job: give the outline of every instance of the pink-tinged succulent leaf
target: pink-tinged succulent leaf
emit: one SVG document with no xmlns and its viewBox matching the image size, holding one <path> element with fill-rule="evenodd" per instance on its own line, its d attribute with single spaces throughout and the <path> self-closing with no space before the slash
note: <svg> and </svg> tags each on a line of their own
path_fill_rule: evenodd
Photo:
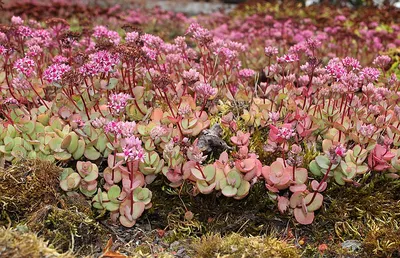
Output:
<svg viewBox="0 0 400 258">
<path fill-rule="evenodd" d="M 107 183 L 111 185 L 115 183 L 119 183 L 122 179 L 122 174 L 120 169 L 119 168 L 115 168 L 114 171 L 110 168 L 108 166 L 103 172 L 103 176 Z"/>
<path fill-rule="evenodd" d="M 186 211 L 184 216 L 185 220 L 188 220 L 189 221 L 193 219 L 194 217 L 194 216 L 193 212 L 189 211 Z"/>
<path fill-rule="evenodd" d="M 282 196 L 278 196 L 278 208 L 279 210 L 282 214 L 286 212 L 289 206 L 289 200 L 287 198 Z"/>
<path fill-rule="evenodd" d="M 182 170 L 183 174 L 183 179 L 186 179 L 190 177 L 191 175 L 191 169 L 196 167 L 196 162 L 194 161 L 187 161 L 183 166 Z"/>
<path fill-rule="evenodd" d="M 242 172 L 248 172 L 252 170 L 256 165 L 256 160 L 251 158 L 247 158 L 249 159 L 240 160 L 236 160 L 235 163 L 235 165 L 238 170 Z"/>
<path fill-rule="evenodd" d="M 203 172 L 206 178 L 206 181 L 210 182 L 211 181 L 215 178 L 216 170 L 214 165 L 212 164 L 210 164 L 208 165 L 203 168 Z"/>
<path fill-rule="evenodd" d="M 322 175 L 321 168 L 320 168 L 315 160 L 314 160 L 310 162 L 309 167 L 310 171 L 316 176 L 320 176 Z"/>
<path fill-rule="evenodd" d="M 304 168 L 296 168 L 295 173 L 295 180 L 297 184 L 305 184 L 307 182 L 308 178 L 308 171 Z"/>
<path fill-rule="evenodd" d="M 97 181 L 91 181 L 93 182 L 88 182 L 86 187 L 87 191 L 94 191 L 97 187 Z"/>
<path fill-rule="evenodd" d="M 65 191 L 68 191 L 74 189 L 78 187 L 81 180 L 81 178 L 79 174 L 77 173 L 72 173 L 67 177 L 65 181 L 66 181 L 66 185 L 68 190 Z"/>
<path fill-rule="evenodd" d="M 89 182 L 90 182 L 97 179 L 98 177 L 98 168 L 94 163 L 93 166 L 92 171 L 83 178 L 84 181 Z"/>
<path fill-rule="evenodd" d="M 118 211 L 119 209 L 119 203 L 109 202 L 105 202 L 104 204 L 103 202 L 103 207 L 107 210 L 112 212 L 114 211 Z"/>
<path fill-rule="evenodd" d="M 151 175 L 149 175 L 145 176 L 145 180 L 146 184 L 151 184 L 157 177 L 157 175 L 153 174 Z"/>
<path fill-rule="evenodd" d="M 295 192 L 302 192 L 306 190 L 307 190 L 307 186 L 304 184 L 294 184 L 296 185 L 292 185 L 289 187 L 290 191 L 294 193 Z"/>
<path fill-rule="evenodd" d="M 316 162 L 319 167 L 324 169 L 328 169 L 330 164 L 330 161 L 326 156 L 320 155 L 315 158 L 315 160 Z"/>
<path fill-rule="evenodd" d="M 129 228 L 133 227 L 136 223 L 136 220 L 130 220 L 124 216 L 120 216 L 119 219 L 119 220 L 122 226 L 123 225 L 125 227 Z"/>
<path fill-rule="evenodd" d="M 120 196 L 121 190 L 119 186 L 115 185 L 113 185 L 108 191 L 108 197 L 111 202 L 118 202 L 117 198 Z"/>
<path fill-rule="evenodd" d="M 273 125 L 270 125 L 269 138 L 272 142 L 276 142 L 278 138 L 277 134 L 278 132 L 278 128 Z"/>
<path fill-rule="evenodd" d="M 314 193 L 309 193 L 304 199 L 305 205 L 306 203 L 307 212 L 312 212 L 319 209 L 322 205 L 323 201 L 323 197 L 322 194 L 318 193 L 316 193 L 315 197 L 311 203 L 310 202 L 312 199 L 314 195 Z"/>
<path fill-rule="evenodd" d="M 228 153 L 225 151 L 221 153 L 219 159 L 219 161 L 223 164 L 227 164 L 227 163 L 229 159 Z"/>
<path fill-rule="evenodd" d="M 162 120 L 161 119 L 163 118 L 164 113 L 162 109 L 160 108 L 155 108 L 152 113 L 151 118 L 154 122 L 158 122 Z"/>
<path fill-rule="evenodd" d="M 169 169 L 166 173 L 167 179 L 173 183 L 175 183 L 179 182 L 183 179 L 182 175 L 180 171 L 176 169 Z"/>
<path fill-rule="evenodd" d="M 294 211 L 294 215 L 297 222 L 304 225 L 308 225 L 312 223 L 314 219 L 314 212 L 311 212 L 305 213 L 302 208 L 295 208 Z"/>
<path fill-rule="evenodd" d="M 202 172 L 203 171 L 198 170 L 200 169 L 195 168 L 191 168 L 191 172 L 194 177 L 199 180 L 204 180 L 206 179 Z"/>
<path fill-rule="evenodd" d="M 235 199 L 241 199 L 247 196 L 249 192 L 250 188 L 250 183 L 248 181 L 244 180 L 242 180 L 235 197 Z"/>
<path fill-rule="evenodd" d="M 127 192 L 128 193 L 132 192 L 135 189 L 140 186 L 142 186 L 142 182 L 139 180 L 133 180 L 133 182 L 131 185 L 131 180 L 127 178 L 122 180 L 123 190 Z"/>
<path fill-rule="evenodd" d="M 399 179 L 400 177 L 398 174 L 394 173 L 389 173 L 385 175 L 387 178 L 395 179 Z"/>
<path fill-rule="evenodd" d="M 345 181 L 343 180 L 344 176 L 343 175 L 340 171 L 336 170 L 335 170 L 333 174 L 334 178 L 337 184 L 338 183 L 340 185 L 345 185 Z"/>
<path fill-rule="evenodd" d="M 196 185 L 199 191 L 203 194 L 207 194 L 211 193 L 214 189 L 216 185 L 216 182 L 212 183 L 213 184 L 208 184 L 206 181 L 202 180 L 197 180 L 196 183 Z"/>
<path fill-rule="evenodd" d="M 266 188 L 270 191 L 274 193 L 278 193 L 279 191 L 279 189 L 274 186 L 272 186 L 268 184 L 266 184 Z"/>
<path fill-rule="evenodd" d="M 303 192 L 295 192 L 295 194 L 294 192 L 290 198 L 290 202 L 289 203 L 290 207 L 294 209 L 295 208 L 301 205 L 302 199 L 303 201 L 304 196 Z"/>
<path fill-rule="evenodd" d="M 222 190 L 222 194 L 227 197 L 232 197 L 236 195 L 238 189 L 230 185 L 226 185 Z"/>
<path fill-rule="evenodd" d="M 110 217 L 112 222 L 117 222 L 118 219 L 120 215 L 119 211 L 113 211 L 115 212 L 110 212 Z"/>
<path fill-rule="evenodd" d="M 270 181 L 269 176 L 270 178 L 271 168 L 270 166 L 263 166 L 262 169 L 261 174 L 262 172 L 262 175 L 266 181 L 270 184 L 274 184 Z"/>
<path fill-rule="evenodd" d="M 142 202 L 137 202 L 133 204 L 132 218 L 135 220 L 139 218 L 143 213 L 145 209 L 145 204 Z"/>
<path fill-rule="evenodd" d="M 314 180 L 311 182 L 311 186 L 314 191 L 317 191 L 318 188 L 320 183 L 316 180 Z M 325 182 L 324 181 L 321 185 L 319 190 L 318 191 L 318 192 L 322 192 L 326 190 L 327 186 L 327 183 Z"/>
</svg>

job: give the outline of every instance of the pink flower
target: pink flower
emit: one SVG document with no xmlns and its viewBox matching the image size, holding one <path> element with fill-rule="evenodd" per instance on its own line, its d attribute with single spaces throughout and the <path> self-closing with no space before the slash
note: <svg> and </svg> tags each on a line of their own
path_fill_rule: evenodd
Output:
<svg viewBox="0 0 400 258">
<path fill-rule="evenodd" d="M 338 58 L 335 58 L 330 60 L 325 68 L 329 73 L 329 74 L 333 76 L 334 78 L 339 79 L 344 75 L 346 74 L 346 70 L 342 62 L 340 62 Z"/>
<path fill-rule="evenodd" d="M 27 56 L 31 57 L 35 57 L 39 55 L 43 52 L 43 49 L 38 45 L 32 45 L 31 47 L 30 45 L 28 52 L 27 51 Z"/>
<path fill-rule="evenodd" d="M 151 131 L 150 132 L 150 136 L 153 140 L 157 140 L 161 137 L 163 136 L 168 132 L 167 129 L 162 126 L 158 125 L 158 126 L 153 127 Z"/>
<path fill-rule="evenodd" d="M 194 69 L 190 69 L 189 71 L 183 71 L 183 76 L 182 74 L 183 79 L 184 79 L 189 82 L 193 82 L 191 83 L 198 81 L 200 73 L 198 72 Z"/>
<path fill-rule="evenodd" d="M 345 57 L 342 61 L 343 65 L 347 68 L 350 68 L 352 70 L 356 70 L 361 68 L 359 61 L 357 59 L 350 57 Z"/>
<path fill-rule="evenodd" d="M 376 129 L 376 127 L 374 125 L 370 124 L 368 125 L 362 125 L 359 130 L 359 131 L 362 136 L 370 138 L 374 133 Z"/>
<path fill-rule="evenodd" d="M 5 55 L 6 55 L 8 51 L 7 48 L 2 45 L 0 45 L 0 55 L 4 56 Z"/>
<path fill-rule="evenodd" d="M 134 136 L 131 136 L 131 137 L 123 139 L 121 142 L 122 147 L 125 160 L 128 161 L 139 160 L 143 162 L 145 153 L 141 145 L 142 145 L 142 141 L 138 138 Z"/>
<path fill-rule="evenodd" d="M 202 27 L 197 23 L 191 23 L 186 33 L 189 34 L 191 34 L 192 38 L 196 40 L 202 45 L 204 45 L 212 41 L 213 37 L 209 30 L 206 29 Z"/>
<path fill-rule="evenodd" d="M 93 36 L 98 39 L 101 38 L 106 38 L 112 43 L 115 45 L 118 45 L 120 41 L 120 37 L 118 33 L 119 32 L 109 30 L 104 26 L 96 26 L 94 29 Z"/>
<path fill-rule="evenodd" d="M 342 145 L 337 145 L 339 146 L 336 146 L 335 150 L 335 154 L 341 157 L 342 158 L 344 157 L 347 151 Z"/>
<path fill-rule="evenodd" d="M 11 20 L 12 24 L 17 25 L 21 25 L 25 22 L 24 21 L 21 17 L 17 16 L 12 16 Z"/>
<path fill-rule="evenodd" d="M 373 62 L 373 64 L 378 66 L 382 68 L 382 69 L 386 67 L 391 61 L 391 58 L 389 56 L 385 55 L 381 55 L 377 57 L 376 57 Z"/>
<path fill-rule="evenodd" d="M 43 76 L 44 79 L 51 83 L 53 82 L 57 82 L 61 80 L 63 75 L 71 70 L 71 68 L 69 65 L 65 64 L 54 64 L 50 66 L 44 71 Z"/>
<path fill-rule="evenodd" d="M 327 155 L 327 156 L 332 164 L 336 164 L 340 163 L 341 159 L 345 157 L 347 151 L 345 147 L 341 144 L 338 144 L 333 146 L 328 150 Z"/>
<path fill-rule="evenodd" d="M 24 58 L 18 59 L 14 64 L 14 69 L 18 71 L 17 72 L 24 74 L 26 77 L 30 77 L 31 75 L 35 73 L 34 70 L 36 64 L 32 59 L 25 57 Z"/>
<path fill-rule="evenodd" d="M 17 104 L 19 103 L 18 100 L 17 100 L 12 97 L 8 97 L 10 98 L 5 99 L 3 103 L 3 104 L 7 105 L 8 104 Z"/>
<path fill-rule="evenodd" d="M 366 67 L 361 70 L 361 74 L 360 78 L 363 79 L 364 79 L 368 82 L 372 82 L 378 80 L 378 79 L 380 75 L 380 71 L 376 68 L 368 67 Z"/>
<path fill-rule="evenodd" d="M 89 62 L 88 62 L 81 67 L 80 66 L 79 72 L 85 76 L 94 76 L 100 73 L 109 73 L 113 72 L 113 68 L 120 62 L 118 54 L 114 53 L 113 54 L 105 50 L 101 50 L 89 56 Z"/>
<path fill-rule="evenodd" d="M 56 55 L 58 56 L 53 57 L 52 61 L 53 63 L 57 63 L 59 64 L 68 62 L 68 58 L 60 55 Z"/>
<path fill-rule="evenodd" d="M 279 120 L 280 116 L 279 112 L 269 112 L 269 117 L 273 123 L 275 123 Z"/>
<path fill-rule="evenodd" d="M 273 142 L 281 143 L 286 141 L 296 135 L 295 131 L 290 123 L 286 123 L 281 126 L 283 127 L 278 128 L 273 125 L 270 125 L 269 139 Z"/>
<path fill-rule="evenodd" d="M 124 122 L 120 121 L 116 122 L 117 121 L 112 121 L 105 124 L 104 128 L 104 132 L 106 133 L 110 133 L 114 134 L 117 138 L 122 138 L 120 137 L 127 138 L 133 136 L 135 132 L 136 128 L 136 124 L 134 121 L 130 122 Z"/>
<path fill-rule="evenodd" d="M 188 148 L 187 153 L 188 159 L 191 161 L 193 161 L 201 164 L 207 157 L 207 155 L 203 155 L 203 153 L 201 149 L 197 146 L 197 140 L 193 145 Z"/>
<path fill-rule="evenodd" d="M 124 111 L 127 105 L 128 100 L 133 98 L 128 94 L 123 93 L 119 93 L 117 94 L 111 94 L 109 98 L 108 105 L 106 106 L 110 107 L 112 114 L 117 115 L 123 111 Z"/>
<path fill-rule="evenodd" d="M 131 43 L 135 43 L 137 39 L 138 41 L 139 37 L 139 33 L 135 31 L 131 32 L 126 33 L 126 37 L 125 38 L 126 42 Z"/>
<path fill-rule="evenodd" d="M 25 79 L 21 77 L 14 77 L 12 81 L 12 84 L 13 88 L 20 90 L 26 90 L 30 89 L 29 82 Z"/>
<path fill-rule="evenodd" d="M 277 57 L 277 62 L 281 63 L 285 62 L 287 63 L 291 63 L 295 61 L 298 61 L 299 59 L 297 55 L 298 54 L 286 54 L 281 57 Z"/>
<path fill-rule="evenodd" d="M 210 84 L 200 82 L 195 88 L 195 90 L 199 97 L 205 99 L 205 100 L 208 99 L 213 96 L 217 93 L 217 89 L 213 88 Z"/>
<path fill-rule="evenodd" d="M 273 56 L 278 54 L 278 49 L 276 47 L 268 46 L 269 47 L 265 47 L 264 51 L 266 56 Z"/>
<path fill-rule="evenodd" d="M 243 69 L 239 71 L 239 76 L 247 78 L 253 77 L 255 75 L 255 71 L 251 69 Z"/>
</svg>

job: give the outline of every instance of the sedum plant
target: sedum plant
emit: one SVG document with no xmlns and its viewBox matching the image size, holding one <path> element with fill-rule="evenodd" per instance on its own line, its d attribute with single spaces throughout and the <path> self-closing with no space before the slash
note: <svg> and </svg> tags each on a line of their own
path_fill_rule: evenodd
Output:
<svg viewBox="0 0 400 258">
<path fill-rule="evenodd" d="M 131 228 L 152 204 L 152 193 L 147 186 L 162 177 L 169 187 L 177 188 L 187 184 L 194 194 L 212 194 L 217 192 L 225 198 L 245 199 L 257 181 L 264 181 L 270 197 L 275 200 L 279 211 L 293 214 L 296 222 L 309 225 L 324 202 L 323 192 L 334 183 L 347 188 L 360 183 L 364 174 L 383 173 L 395 180 L 399 178 L 400 113 L 398 69 L 389 55 L 376 55 L 390 47 L 398 47 L 399 26 L 388 29 L 377 28 L 369 16 L 363 23 L 353 22 L 354 18 L 341 15 L 322 21 L 324 29 L 316 25 L 317 19 L 307 21 L 295 15 L 291 18 L 238 15 L 231 19 L 220 13 L 217 21 L 225 22 L 220 28 L 214 17 L 193 19 L 151 13 L 163 23 L 179 20 L 180 36 L 165 38 L 122 25 L 120 20 L 110 22 L 110 27 L 95 26 L 90 30 L 86 27 L 76 34 L 65 19 L 50 19 L 45 24 L 14 17 L 9 25 L 0 25 L 0 79 L 1 89 L 0 158 L 7 165 L 24 158 L 38 158 L 60 163 L 66 166 L 60 176 L 60 187 L 69 194 L 83 194 L 101 215 L 108 214 L 113 222 Z M 147 14 L 132 22 L 145 25 L 152 16 Z M 249 28 L 253 28 L 252 37 L 248 37 Z"/>
</svg>

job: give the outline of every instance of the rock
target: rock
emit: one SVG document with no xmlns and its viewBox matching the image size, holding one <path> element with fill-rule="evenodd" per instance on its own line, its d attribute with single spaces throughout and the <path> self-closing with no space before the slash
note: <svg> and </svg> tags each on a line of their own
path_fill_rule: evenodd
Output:
<svg viewBox="0 0 400 258">
<path fill-rule="evenodd" d="M 200 136 L 197 145 L 204 153 L 219 152 L 221 152 L 231 148 L 222 138 L 221 140 L 222 130 L 222 129 L 218 123 L 216 123 L 209 129 L 204 130 Z"/>
</svg>

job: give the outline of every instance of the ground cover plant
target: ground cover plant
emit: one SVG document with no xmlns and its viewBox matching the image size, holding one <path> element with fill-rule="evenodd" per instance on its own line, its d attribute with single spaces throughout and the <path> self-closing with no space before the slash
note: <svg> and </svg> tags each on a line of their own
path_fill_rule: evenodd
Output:
<svg viewBox="0 0 400 258">
<path fill-rule="evenodd" d="M 164 219 L 179 225 L 171 239 L 187 234 L 200 236 L 206 233 L 198 218 L 206 215 L 195 203 L 209 195 L 213 203 L 202 205 L 215 208 L 210 214 L 226 209 L 215 204 L 225 203 L 227 212 L 236 206 L 246 210 L 245 202 L 264 209 L 306 231 L 313 227 L 322 232 L 318 218 L 333 219 L 328 215 L 340 213 L 331 194 L 340 190 L 362 198 L 373 193 L 374 181 L 398 190 L 400 166 L 400 140 L 399 67 L 400 27 L 396 10 L 385 10 L 366 17 L 359 11 L 305 8 L 303 12 L 296 12 L 295 5 L 283 10 L 279 4 L 247 6 L 230 14 L 219 13 L 191 17 L 160 10 L 125 9 L 117 6 L 105 8 L 67 3 L 55 3 L 57 10 L 32 2 L 7 6 L 0 29 L 1 101 L 0 147 L 2 171 L 2 217 L 10 223 L 23 222 L 50 239 L 58 239 L 58 247 L 65 252 L 76 242 L 43 228 L 50 225 L 77 236 L 85 232 L 95 232 L 93 238 L 80 239 L 82 248 L 91 240 L 103 245 L 105 227 L 117 235 L 132 232 L 145 216 L 149 217 L 162 205 L 182 210 L 178 215 L 171 210 Z M 365 238 L 364 249 L 384 257 L 399 254 L 399 242 L 393 238 L 399 230 L 398 213 L 389 214 L 392 224 L 383 224 L 381 229 L 368 220 L 368 231 L 349 225 L 360 239 Z M 387 209 L 394 212 L 400 196 L 390 195 Z M 19 169 L 25 160 L 30 160 L 26 167 L 36 167 L 35 162 L 46 162 L 42 169 Z M 275 239 L 248 238 L 248 243 L 264 241 L 285 245 Z M 82 19 L 75 11 L 97 13 L 97 17 Z M 231 245 L 240 245 L 235 234 L 225 240 Z M 281 253 L 294 258 L 301 253 L 290 249 Z M 209 249 L 227 253 L 223 240 L 220 245 Z M 325 242 L 317 247 L 316 255 L 326 253 Z M 92 208 L 70 203 L 73 199 L 90 204 Z M 196 250 L 206 236 L 187 249 Z M 345 226 L 335 234 L 340 237 L 349 228 Z M 165 197 L 165 193 L 178 199 L 178 203 Z M 18 195 L 11 194 L 14 186 L 20 190 Z M 61 168 L 49 169 L 54 162 Z M 70 215 L 72 205 L 78 214 Z M 102 226 L 95 224 L 95 219 L 103 221 Z M 389 239 L 380 243 L 383 234 Z M 219 235 L 208 236 L 219 240 Z M 338 201 L 345 203 L 347 196 Z"/>
</svg>

